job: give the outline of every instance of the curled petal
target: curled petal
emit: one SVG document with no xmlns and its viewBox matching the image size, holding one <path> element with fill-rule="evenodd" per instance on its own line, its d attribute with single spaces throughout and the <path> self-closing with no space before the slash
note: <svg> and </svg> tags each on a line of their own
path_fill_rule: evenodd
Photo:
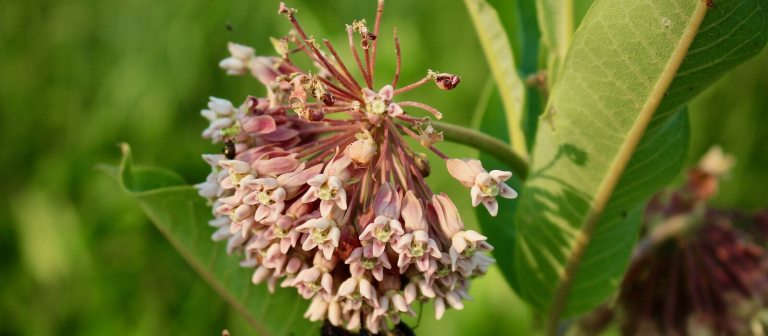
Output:
<svg viewBox="0 0 768 336">
<path fill-rule="evenodd" d="M 492 170 L 489 174 L 490 177 L 497 182 L 503 182 L 511 178 L 512 174 L 512 173 L 508 171 Z"/>
</svg>

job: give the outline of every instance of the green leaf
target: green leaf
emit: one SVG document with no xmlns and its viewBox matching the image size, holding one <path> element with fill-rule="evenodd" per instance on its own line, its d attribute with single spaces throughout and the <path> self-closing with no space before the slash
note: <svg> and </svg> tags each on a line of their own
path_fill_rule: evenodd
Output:
<svg viewBox="0 0 768 336">
<path fill-rule="evenodd" d="M 215 243 L 210 238 L 213 231 L 207 224 L 212 217 L 210 208 L 194 187 L 185 184 L 182 178 L 172 172 L 156 168 L 133 167 L 129 145 L 122 144 L 123 158 L 117 176 L 122 188 L 137 202 L 160 231 L 204 280 L 215 290 L 252 325 L 259 335 L 316 335 L 321 327 L 308 321 L 301 316 L 309 304 L 293 290 L 278 288 L 275 293 L 269 293 L 264 284 L 256 286 L 251 283 L 252 270 L 239 267 L 240 256 L 226 254 L 224 243 Z"/>
<path fill-rule="evenodd" d="M 538 129 L 529 177 L 522 192 L 516 216 L 515 283 L 520 294 L 537 309 L 550 312 L 550 332 L 554 331 L 561 315 L 571 316 L 589 310 L 603 301 L 615 290 L 625 269 L 640 221 L 638 208 L 652 193 L 675 177 L 684 161 L 687 146 L 688 122 L 686 114 L 680 112 L 691 98 L 710 84 L 724 72 L 757 53 L 766 45 L 768 5 L 764 0 L 717 0 L 713 9 L 708 9 L 704 1 L 678 0 L 639 0 L 631 1 L 597 0 L 575 34 L 559 80 L 548 102 L 546 112 Z"/>
<path fill-rule="evenodd" d="M 539 28 L 542 34 L 542 43 L 544 48 L 548 50 L 547 63 L 548 75 L 547 79 L 548 87 L 552 87 L 554 83 L 559 76 L 562 63 L 566 56 L 571 40 L 574 28 L 574 0 L 536 0 L 537 13 Z"/>
<path fill-rule="evenodd" d="M 495 9 L 484 0 L 465 0 L 465 4 L 468 9 L 496 83 L 499 90 L 506 114 L 507 126 L 513 149 L 521 157 L 527 159 L 528 154 L 523 126 L 523 111 L 525 104 L 525 87 L 516 69 L 516 64 L 507 35 Z"/>
</svg>

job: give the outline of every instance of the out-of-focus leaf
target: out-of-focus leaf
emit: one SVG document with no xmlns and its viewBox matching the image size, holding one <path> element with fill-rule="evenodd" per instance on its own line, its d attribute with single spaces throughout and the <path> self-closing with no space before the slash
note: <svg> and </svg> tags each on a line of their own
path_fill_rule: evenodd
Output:
<svg viewBox="0 0 768 336">
<path fill-rule="evenodd" d="M 519 73 L 525 76 L 534 74 L 537 70 L 538 65 L 540 36 L 536 20 L 535 0 L 519 0 L 514 2 L 496 1 L 489 1 L 499 12 L 503 23 L 508 16 L 520 16 L 515 22 L 519 24 L 512 30 L 508 29 L 508 33 L 513 38 L 512 45 L 519 45 L 516 49 Z M 514 269 L 514 215 L 517 205 L 517 201 L 503 200 L 499 202 L 500 210 L 498 216 L 494 218 L 490 216 L 484 207 L 477 207 L 475 212 L 483 231 L 489 238 L 490 243 L 495 247 L 494 254 L 506 280 L 510 283 L 515 282 Z M 504 108 L 499 93 L 494 85 L 491 92 L 483 91 L 473 118 L 478 122 L 471 124 L 484 133 L 509 143 L 509 135 Z M 523 119 L 523 126 L 529 151 L 533 141 L 538 120 L 543 105 L 539 90 L 534 86 L 525 87 L 526 101 Z M 488 153 L 480 152 L 479 157 L 487 169 L 511 169 Z M 519 190 L 521 182 L 518 176 L 514 176 L 509 183 L 514 188 Z"/>
<path fill-rule="evenodd" d="M 548 75 L 547 79 L 548 85 L 550 88 L 559 75 L 562 63 L 565 58 L 573 34 L 574 26 L 574 0 L 537 0 L 536 3 L 539 28 L 542 34 L 542 41 L 543 47 L 548 51 L 547 62 Z"/>
<path fill-rule="evenodd" d="M 511 139 L 512 149 L 520 156 L 527 160 L 528 154 L 522 123 L 525 95 L 525 89 L 524 84 L 517 71 L 515 59 L 505 30 L 500 21 L 496 10 L 484 0 L 464 0 L 470 14 L 488 62 L 500 93 L 506 114 L 507 128 Z"/>
<path fill-rule="evenodd" d="M 233 255 L 227 255 L 224 244 L 215 243 L 210 238 L 212 230 L 207 224 L 211 216 L 211 209 L 193 187 L 185 184 L 182 178 L 172 172 L 156 168 L 133 167 L 130 150 L 127 145 L 123 145 L 123 157 L 119 170 L 118 179 L 124 191 L 134 198 L 159 230 L 198 273 L 212 287 L 253 326 L 259 335 L 313 335 L 318 333 L 319 326 L 308 321 L 301 316 L 308 304 L 291 289 L 279 289 L 274 293 L 269 293 L 264 284 L 256 286 L 250 282 L 252 270 L 243 268 L 238 265 L 240 257 Z"/>
<path fill-rule="evenodd" d="M 684 161 L 688 138 L 688 117 L 680 112 L 690 99 L 727 70 L 757 53 L 766 44 L 768 5 L 764 0 L 716 1 L 714 8 L 708 8 L 705 1 L 676 0 L 664 1 L 647 0 L 633 1 L 598 0 L 593 5 L 574 37 L 559 80 L 552 93 L 537 133 L 530 176 L 523 189 L 516 217 L 516 274 L 519 293 L 537 309 L 551 312 L 550 328 L 551 332 L 561 315 L 573 315 L 594 308 L 613 292 L 625 269 L 639 221 L 634 211 L 651 194 L 674 178 Z"/>
</svg>

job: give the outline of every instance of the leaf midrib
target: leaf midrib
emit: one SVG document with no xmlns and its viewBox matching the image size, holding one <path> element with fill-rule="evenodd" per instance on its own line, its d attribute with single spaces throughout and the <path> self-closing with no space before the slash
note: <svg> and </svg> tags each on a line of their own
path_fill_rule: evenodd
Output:
<svg viewBox="0 0 768 336">
<path fill-rule="evenodd" d="M 691 22 L 685 30 L 658 80 L 652 89 L 635 122 L 628 133 L 626 139 L 620 146 L 617 157 L 611 164 L 605 177 L 600 183 L 589 211 L 575 238 L 572 252 L 566 260 L 564 271 L 557 285 L 550 310 L 548 325 L 548 333 L 552 335 L 556 334 L 560 318 L 564 310 L 570 288 L 584 252 L 589 244 L 590 235 L 600 218 L 616 186 L 654 114 L 664 98 L 664 94 L 670 86 L 684 60 L 688 50 L 693 42 L 703 21 L 708 9 L 704 1 L 698 1 Z"/>
</svg>

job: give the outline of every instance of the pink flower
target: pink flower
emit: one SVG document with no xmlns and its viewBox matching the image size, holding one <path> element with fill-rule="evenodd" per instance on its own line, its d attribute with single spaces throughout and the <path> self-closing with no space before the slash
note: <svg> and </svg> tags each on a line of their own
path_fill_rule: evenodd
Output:
<svg viewBox="0 0 768 336">
<path fill-rule="evenodd" d="M 360 302 L 364 299 L 374 307 L 379 307 L 378 299 L 375 288 L 365 276 L 353 276 L 342 282 L 337 291 L 337 297 L 343 297 L 351 301 Z"/>
<path fill-rule="evenodd" d="M 321 199 L 320 209 L 322 216 L 328 216 L 334 208 L 334 206 L 342 210 L 347 210 L 347 201 L 346 192 L 344 188 L 344 181 L 346 177 L 345 169 L 351 162 L 347 155 L 342 157 L 329 163 L 324 172 L 309 179 L 306 183 L 310 185 L 310 188 L 302 198 L 302 202 L 306 203 L 313 202 L 318 199 Z"/>
<path fill-rule="evenodd" d="M 255 55 L 255 49 L 229 41 L 228 46 L 231 56 L 221 61 L 219 65 L 222 69 L 226 70 L 228 75 L 240 75 L 245 74 L 250 61 Z"/>
<path fill-rule="evenodd" d="M 243 183 L 243 187 L 252 191 L 243 198 L 243 204 L 257 205 L 254 218 L 258 222 L 264 221 L 271 222 L 275 222 L 283 211 L 285 207 L 286 190 L 281 187 L 276 179 L 272 178 L 259 178 L 257 179 L 251 179 Z"/>
<path fill-rule="evenodd" d="M 437 217 L 437 220 L 442 233 L 446 238 L 451 239 L 456 234 L 464 229 L 464 224 L 454 203 L 445 194 L 433 195 L 431 204 Z"/>
<path fill-rule="evenodd" d="M 514 199 L 518 196 L 517 192 L 510 187 L 505 183 L 512 175 L 509 171 L 492 170 L 489 174 L 483 167 L 479 160 L 465 159 L 448 159 L 446 162 L 449 173 L 463 185 L 467 187 L 471 188 L 472 203 L 475 207 L 482 202 L 492 216 L 496 216 L 498 212 L 498 204 L 496 198 L 498 196 L 510 199 Z"/>
<path fill-rule="evenodd" d="M 223 139 L 222 130 L 229 128 L 237 124 L 239 115 L 238 111 L 230 101 L 215 97 L 210 97 L 210 101 L 208 104 L 208 109 L 203 109 L 200 114 L 207 119 L 210 123 L 208 127 L 203 131 L 202 135 L 204 138 L 211 139 L 213 143 L 221 143 Z"/>
<path fill-rule="evenodd" d="M 452 243 L 449 253 L 452 267 L 455 272 L 456 268 L 456 261 L 461 256 L 465 258 L 472 258 L 476 251 L 487 252 L 491 251 L 494 248 L 486 242 L 486 237 L 472 230 L 467 230 L 456 233 L 451 239 Z"/>
<path fill-rule="evenodd" d="M 351 269 L 364 272 L 366 270 L 371 272 L 375 279 L 381 281 L 383 278 L 383 272 L 384 268 L 390 269 L 391 266 L 386 254 L 382 254 L 375 256 L 373 252 L 373 248 L 370 244 L 364 247 L 358 247 L 353 250 L 349 257 L 345 262 L 347 264 L 355 264 L 361 267 L 352 267 Z M 360 274 L 352 274 L 355 275 L 362 275 Z"/>
<path fill-rule="evenodd" d="M 397 103 L 392 103 L 392 99 L 394 95 L 394 88 L 390 85 L 386 85 L 380 89 L 378 93 L 370 89 L 366 88 L 363 89 L 363 98 L 365 102 L 365 113 L 371 123 L 375 124 L 379 124 L 383 115 L 386 114 L 393 118 L 404 114 L 403 110 Z"/>
<path fill-rule="evenodd" d="M 335 220 L 328 218 L 323 217 L 311 219 L 296 228 L 297 231 L 304 234 L 302 249 L 308 251 L 317 247 L 321 250 L 325 258 L 330 260 L 333 254 L 333 251 L 338 247 L 340 236 L 340 230 L 337 225 Z"/>
<path fill-rule="evenodd" d="M 229 176 L 225 177 L 221 182 L 221 187 L 224 189 L 230 189 L 239 187 L 241 179 L 250 174 L 251 170 L 250 164 L 246 162 L 241 161 L 237 160 L 223 160 L 219 161 L 219 165 L 229 173 Z"/>
<path fill-rule="evenodd" d="M 389 184 L 387 183 L 382 185 L 374 200 L 374 211 L 377 216 L 372 223 L 367 225 L 359 237 L 360 241 L 369 243 L 373 245 L 373 255 L 378 257 L 384 253 L 387 243 L 392 243 L 398 240 L 404 233 L 402 226 L 398 220 L 400 213 L 401 195 Z"/>
</svg>

